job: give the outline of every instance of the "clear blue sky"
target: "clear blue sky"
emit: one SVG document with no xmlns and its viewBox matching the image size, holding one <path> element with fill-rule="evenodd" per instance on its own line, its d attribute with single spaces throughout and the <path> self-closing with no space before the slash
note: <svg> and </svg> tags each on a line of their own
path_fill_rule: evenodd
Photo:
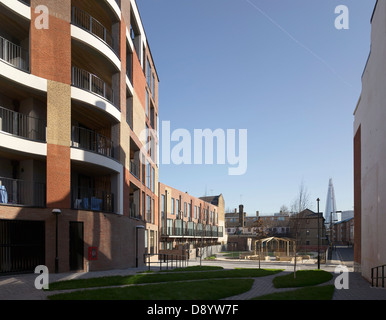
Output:
<svg viewBox="0 0 386 320">
<path fill-rule="evenodd" d="M 248 215 L 253 215 L 257 209 L 262 215 L 278 212 L 282 204 L 289 206 L 296 196 L 301 182 L 305 184 L 316 211 L 316 198 L 321 198 L 320 210 L 324 211 L 329 179 L 333 179 L 338 210 L 353 210 L 353 113 L 361 91 L 361 77 L 370 49 L 370 20 L 375 0 L 177 0 L 137 0 L 138 5 L 160 80 L 159 115 L 161 121 L 171 121 L 171 129 L 184 128 L 193 133 L 193 129 L 248 129 L 248 171 L 243 176 L 228 176 L 227 165 L 160 165 L 159 176 L 161 182 L 196 196 L 223 193 L 227 207 L 232 210 L 242 203 Z M 345 4 L 349 10 L 349 30 L 335 29 L 335 7 Z"/>
</svg>

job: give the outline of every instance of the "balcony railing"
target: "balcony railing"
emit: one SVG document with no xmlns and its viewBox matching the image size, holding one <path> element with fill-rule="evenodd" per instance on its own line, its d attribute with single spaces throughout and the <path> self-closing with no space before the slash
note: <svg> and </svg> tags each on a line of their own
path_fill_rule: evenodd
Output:
<svg viewBox="0 0 386 320">
<path fill-rule="evenodd" d="M 0 59 L 10 64 L 15 67 L 24 71 L 29 71 L 29 52 L 20 46 L 19 46 L 0 36 Z"/>
<path fill-rule="evenodd" d="M 72 147 L 73 147 L 93 152 L 97 153 L 110 158 L 114 158 L 114 146 L 112 141 L 108 138 L 91 130 L 74 126 L 72 128 L 72 135 L 71 139 L 72 143 Z"/>
<path fill-rule="evenodd" d="M 24 114 L 0 107 L 0 131 L 6 132 L 13 135 L 32 140 L 42 142 L 46 142 L 46 128 L 47 124 L 46 120 L 44 120 L 33 117 L 28 116 Z"/>
<path fill-rule="evenodd" d="M 104 190 L 90 188 L 84 187 L 73 187 L 71 194 L 72 205 L 72 209 L 88 210 L 106 212 L 114 212 L 114 194 L 111 193 Z"/>
<path fill-rule="evenodd" d="M 85 70 L 72 66 L 72 85 L 81 89 L 89 91 L 102 97 L 110 101 L 113 105 L 117 107 L 114 102 L 114 97 L 112 88 L 101 79 L 97 76 Z"/>
<path fill-rule="evenodd" d="M 35 207 L 46 207 L 46 186 L 44 183 L 40 183 L 32 181 L 27 181 L 23 180 L 0 177 L 0 205 L 15 205 Z"/>
<path fill-rule="evenodd" d="M 113 39 L 111 34 L 99 21 L 94 18 L 88 13 L 76 7 L 72 7 L 72 24 L 73 24 L 83 29 L 97 37 L 101 40 L 105 42 L 113 50 Z"/>
<path fill-rule="evenodd" d="M 223 235 L 222 227 L 211 226 L 207 225 L 196 225 L 192 228 L 193 227 L 187 228 L 189 227 L 182 227 L 180 223 L 176 226 L 172 227 L 174 226 L 161 227 L 161 235 L 166 236 L 170 236 L 193 237 L 222 237 Z"/>
</svg>

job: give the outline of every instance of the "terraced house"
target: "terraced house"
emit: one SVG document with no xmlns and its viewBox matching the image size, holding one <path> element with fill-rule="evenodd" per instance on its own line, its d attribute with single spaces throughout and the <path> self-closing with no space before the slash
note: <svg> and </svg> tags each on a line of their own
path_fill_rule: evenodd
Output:
<svg viewBox="0 0 386 320">
<path fill-rule="evenodd" d="M 150 242 L 144 237 L 158 232 L 158 167 L 156 163 L 158 104 L 158 76 L 135 0 L 64 0 L 60 1 L 42 0 L 0 0 L 0 273 L 32 271 L 39 264 L 46 265 L 50 271 L 89 270 L 130 267 L 144 263 L 145 244 Z"/>
</svg>

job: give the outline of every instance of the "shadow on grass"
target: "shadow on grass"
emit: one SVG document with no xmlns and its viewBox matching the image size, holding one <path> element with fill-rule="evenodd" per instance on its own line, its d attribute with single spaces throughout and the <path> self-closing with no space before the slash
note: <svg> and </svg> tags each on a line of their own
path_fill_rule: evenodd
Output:
<svg viewBox="0 0 386 320">
<path fill-rule="evenodd" d="M 96 289 L 84 290 L 67 293 L 62 293 L 54 295 L 48 297 L 49 300 L 216 300 L 243 293 L 250 290 L 253 284 L 254 279 L 223 279 L 221 280 L 209 280 L 186 282 L 175 282 L 160 284 L 152 284 L 141 286 L 133 286 L 113 288 Z"/>
</svg>

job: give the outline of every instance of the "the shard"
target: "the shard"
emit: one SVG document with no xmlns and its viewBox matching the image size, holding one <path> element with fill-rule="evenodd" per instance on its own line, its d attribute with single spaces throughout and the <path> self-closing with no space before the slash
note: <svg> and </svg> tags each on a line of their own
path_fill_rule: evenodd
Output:
<svg viewBox="0 0 386 320">
<path fill-rule="evenodd" d="M 328 190 L 326 200 L 326 208 L 324 213 L 325 223 L 330 225 L 331 217 L 333 222 L 337 221 L 336 204 L 336 202 L 334 190 L 332 179 L 330 177 L 329 182 Z"/>
</svg>

